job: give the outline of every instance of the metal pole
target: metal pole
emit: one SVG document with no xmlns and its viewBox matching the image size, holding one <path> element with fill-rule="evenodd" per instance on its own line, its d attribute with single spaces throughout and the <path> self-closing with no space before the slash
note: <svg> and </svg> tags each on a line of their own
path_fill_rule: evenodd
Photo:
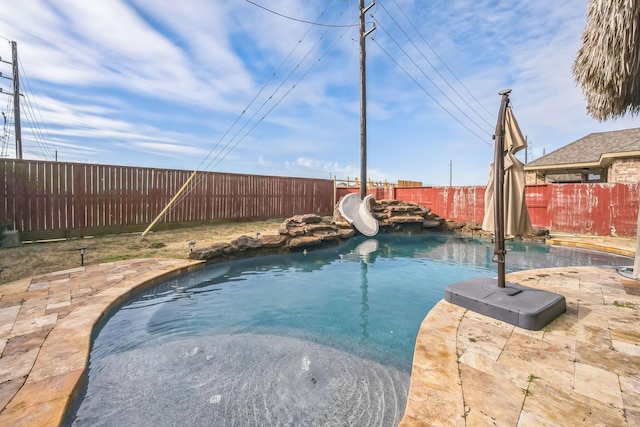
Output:
<svg viewBox="0 0 640 427">
<path fill-rule="evenodd" d="M 507 89 L 499 92 L 502 97 L 494 138 L 495 138 L 494 167 L 494 211 L 495 239 L 494 260 L 498 265 L 498 287 L 505 287 L 505 256 L 506 252 L 505 248 L 504 225 L 504 141 L 505 127 L 506 109 L 509 103 L 509 94 L 512 89 Z"/>
<path fill-rule="evenodd" d="M 16 151 L 16 159 L 23 159 L 21 135 L 20 112 L 20 102 L 19 79 L 19 67 L 17 51 L 17 43 L 14 41 L 11 42 L 12 49 L 13 81 L 14 114 L 15 137 Z"/>
<path fill-rule="evenodd" d="M 337 186 L 336 177 L 334 174 L 333 179 L 333 209 L 335 210 L 336 205 L 337 201 Z M 347 185 L 348 187 L 348 184 Z"/>
<path fill-rule="evenodd" d="M 194 170 L 193 172 L 183 185 L 173 197 L 165 207 L 155 219 L 142 233 L 141 237 L 143 237 L 161 220 L 164 215 L 170 208 L 182 193 L 197 174 L 197 170 Z"/>
<path fill-rule="evenodd" d="M 637 224 L 636 250 L 634 259 L 633 274 L 634 279 L 640 279 L 640 207 L 639 205 Z"/>
<path fill-rule="evenodd" d="M 360 135 L 361 139 L 360 150 L 360 198 L 364 199 L 366 195 L 367 171 L 367 135 L 366 112 L 366 62 L 365 23 L 365 17 L 364 0 L 359 0 L 359 7 L 360 23 L 359 27 L 360 57 L 360 77 L 361 99 Z"/>
</svg>

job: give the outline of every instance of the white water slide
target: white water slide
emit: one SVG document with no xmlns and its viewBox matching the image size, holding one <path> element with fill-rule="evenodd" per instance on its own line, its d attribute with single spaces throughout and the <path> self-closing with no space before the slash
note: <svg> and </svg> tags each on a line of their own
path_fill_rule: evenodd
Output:
<svg viewBox="0 0 640 427">
<path fill-rule="evenodd" d="M 368 201 L 374 196 L 370 195 L 365 196 L 365 198 L 361 200 L 358 194 L 352 193 L 342 198 L 339 204 L 339 213 L 362 234 L 369 237 L 374 236 L 378 233 L 379 227 L 379 223 L 372 215 L 368 208 Z"/>
</svg>

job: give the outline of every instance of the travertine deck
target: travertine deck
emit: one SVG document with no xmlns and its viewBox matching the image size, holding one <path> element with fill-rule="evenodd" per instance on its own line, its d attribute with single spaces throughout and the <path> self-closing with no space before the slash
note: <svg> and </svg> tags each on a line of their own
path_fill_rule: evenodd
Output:
<svg viewBox="0 0 640 427">
<path fill-rule="evenodd" d="M 567 299 L 567 311 L 541 331 L 530 331 L 480 315 L 442 300 L 430 312 L 423 322 L 417 339 L 407 409 L 400 426 L 577 426 L 640 426 L 640 282 L 623 278 L 616 270 L 590 267 L 570 267 L 524 271 L 507 275 L 508 281 L 560 293 Z M 568 243 L 578 247 L 577 238 Z M 594 248 L 592 241 L 587 246 Z"/>
<path fill-rule="evenodd" d="M 520 425 L 640 425 L 640 283 L 622 278 L 613 270 L 583 267 L 526 271 L 509 275 L 509 280 L 562 293 L 567 298 L 568 311 L 542 331 L 532 332 L 481 316 L 443 301 L 438 303 L 423 322 L 417 341 L 408 406 L 402 425 Z M 59 426 L 66 409 L 76 392 L 86 366 L 92 330 L 107 311 L 128 298 L 134 289 L 148 285 L 168 275 L 181 273 L 198 265 L 186 260 L 151 259 L 116 262 L 73 269 L 27 279 L 0 286 L 0 426 Z"/>
<path fill-rule="evenodd" d="M 0 426 L 57 426 L 62 422 L 65 411 L 77 392 L 88 360 L 92 330 L 102 317 L 113 307 L 128 299 L 133 289 L 147 286 L 169 275 L 178 274 L 196 266 L 201 262 L 171 259 L 147 259 L 100 264 L 67 270 L 0 285 L 0 405 L 3 409 L 0 413 Z"/>
</svg>

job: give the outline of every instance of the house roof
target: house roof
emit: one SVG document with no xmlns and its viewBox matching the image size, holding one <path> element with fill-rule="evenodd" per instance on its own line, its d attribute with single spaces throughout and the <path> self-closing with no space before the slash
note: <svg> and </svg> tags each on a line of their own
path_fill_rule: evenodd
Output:
<svg viewBox="0 0 640 427">
<path fill-rule="evenodd" d="M 546 169 L 592 167 L 605 166 L 612 158 L 636 156 L 640 157 L 640 128 L 634 128 L 615 131 L 592 133 L 531 162 L 525 164 L 525 170 L 533 170 Z"/>
</svg>

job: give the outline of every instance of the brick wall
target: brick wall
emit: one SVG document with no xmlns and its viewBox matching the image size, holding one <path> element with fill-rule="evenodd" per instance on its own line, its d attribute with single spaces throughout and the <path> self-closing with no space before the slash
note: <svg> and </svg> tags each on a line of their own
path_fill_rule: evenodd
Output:
<svg viewBox="0 0 640 427">
<path fill-rule="evenodd" d="M 527 185 L 531 185 L 546 184 L 546 182 L 542 179 L 538 178 L 537 172 L 533 171 L 527 171 L 525 174 L 525 184 Z"/>
<path fill-rule="evenodd" d="M 632 183 L 640 181 L 640 158 L 628 158 L 626 159 L 616 159 L 610 166 L 608 172 L 608 182 L 625 183 Z"/>
</svg>

